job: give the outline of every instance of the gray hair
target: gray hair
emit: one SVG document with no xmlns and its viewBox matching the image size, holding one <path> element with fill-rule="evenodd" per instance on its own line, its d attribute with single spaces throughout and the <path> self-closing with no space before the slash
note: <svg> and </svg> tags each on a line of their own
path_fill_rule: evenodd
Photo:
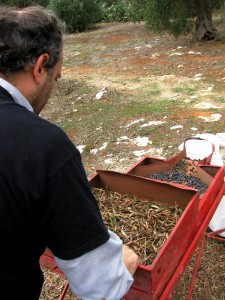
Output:
<svg viewBox="0 0 225 300">
<path fill-rule="evenodd" d="M 39 6 L 32 6 L 21 9 L 14 7 L 0 7 L 0 72 L 7 76 L 9 76 L 13 74 L 24 70 L 34 65 L 37 59 L 42 53 L 49 53 L 49 60 L 45 66 L 48 69 L 52 69 L 58 61 L 63 45 L 63 37 L 64 25 L 56 16 L 53 12 Z"/>
</svg>

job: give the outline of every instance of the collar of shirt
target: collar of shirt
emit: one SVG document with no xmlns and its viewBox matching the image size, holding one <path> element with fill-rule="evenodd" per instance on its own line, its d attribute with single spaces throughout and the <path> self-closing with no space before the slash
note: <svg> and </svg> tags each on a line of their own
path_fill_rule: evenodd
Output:
<svg viewBox="0 0 225 300">
<path fill-rule="evenodd" d="M 29 110 L 29 111 L 33 112 L 33 108 L 32 107 L 28 101 L 20 92 L 20 91 L 7 81 L 1 78 L 0 79 L 0 86 L 1 86 L 10 93 L 13 98 L 15 102 L 23 106 Z"/>
</svg>

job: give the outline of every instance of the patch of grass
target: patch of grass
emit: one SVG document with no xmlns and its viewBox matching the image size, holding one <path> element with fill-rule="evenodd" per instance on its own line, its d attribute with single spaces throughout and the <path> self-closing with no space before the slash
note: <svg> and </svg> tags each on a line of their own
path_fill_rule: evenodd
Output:
<svg viewBox="0 0 225 300">
<path fill-rule="evenodd" d="M 172 91 L 176 92 L 177 93 L 184 93 L 188 95 L 192 95 L 196 92 L 196 88 L 192 86 L 188 86 L 184 85 L 186 86 L 177 86 L 173 88 L 172 87 Z"/>
<path fill-rule="evenodd" d="M 141 135 L 144 136 L 149 134 L 150 133 L 155 133 L 157 130 L 159 125 L 155 126 L 148 126 L 139 128 L 138 132 L 140 136 Z M 163 123 L 162 125 L 164 125 Z"/>
<path fill-rule="evenodd" d="M 151 89 L 150 88 L 149 93 L 153 95 L 157 95 L 161 94 L 161 90 L 158 88 L 154 88 L 156 89 Z"/>
<path fill-rule="evenodd" d="M 127 107 L 121 107 L 120 114 L 122 116 L 138 116 L 151 113 L 155 113 L 168 111 L 170 108 L 170 104 L 165 101 L 161 101 L 155 102 L 157 101 L 153 101 L 151 102 L 144 103 L 142 102 L 135 102 L 125 106 Z"/>
<path fill-rule="evenodd" d="M 140 77 L 136 77 L 132 79 L 132 82 L 136 83 L 140 83 L 142 81 Z"/>
<path fill-rule="evenodd" d="M 71 129 L 72 124 L 72 120 L 70 119 L 64 119 L 60 125 L 63 130 L 65 131 L 69 129 L 70 127 Z"/>
<path fill-rule="evenodd" d="M 87 103 L 81 107 L 81 109 L 83 112 L 87 111 L 91 111 L 91 114 L 97 112 L 99 112 L 101 116 L 101 113 L 102 115 L 101 111 L 104 111 L 108 109 L 109 105 L 108 103 L 101 101 L 95 101 L 94 99 L 94 101 Z"/>
<path fill-rule="evenodd" d="M 225 96 L 222 96 L 216 99 L 218 102 L 225 103 Z"/>
</svg>

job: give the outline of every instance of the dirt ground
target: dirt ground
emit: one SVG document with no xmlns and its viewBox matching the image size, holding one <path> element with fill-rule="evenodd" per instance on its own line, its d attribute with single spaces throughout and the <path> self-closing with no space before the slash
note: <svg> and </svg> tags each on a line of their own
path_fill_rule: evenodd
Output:
<svg viewBox="0 0 225 300">
<path fill-rule="evenodd" d="M 211 41 L 203 43 L 192 43 L 191 36 L 181 37 L 177 39 L 167 34 L 161 35 L 150 32 L 145 28 L 143 23 L 127 23 L 125 24 L 103 24 L 94 30 L 78 34 L 69 35 L 65 37 L 64 65 L 61 84 L 43 112 L 42 116 L 62 127 L 71 139 L 81 151 L 83 161 L 88 177 L 93 176 L 98 169 L 109 169 L 121 172 L 128 168 L 145 155 L 156 157 L 170 158 L 178 152 L 178 147 L 185 139 L 197 134 L 210 133 L 220 139 L 220 154 L 223 162 L 225 162 L 225 41 Z M 202 300 L 225 300 L 225 263 L 224 242 L 207 239 L 204 249 L 193 292 L 191 299 Z M 45 269 L 46 280 L 41 299 L 46 300 L 58 299 L 64 280 Z M 179 300 L 187 298 L 188 290 L 192 276 L 195 256 L 189 265 L 175 291 L 173 299 Z M 112 109 L 113 113 L 107 123 L 101 114 L 102 120 L 98 121 L 99 115 L 94 114 L 89 122 L 89 118 L 92 113 L 89 106 L 96 107 L 98 102 L 108 105 L 108 110 Z M 161 106 L 154 110 L 125 115 L 127 111 L 138 104 L 157 100 Z M 69 291 L 64 300 L 75 299 Z M 103 106 L 98 109 L 98 113 L 102 111 L 106 114 Z M 127 105 L 123 115 L 118 114 Z M 118 112 L 114 108 L 120 104 Z"/>
<path fill-rule="evenodd" d="M 224 132 L 224 122 L 225 96 L 224 92 L 225 76 L 225 43 L 221 41 L 213 41 L 195 44 L 191 42 L 191 36 L 176 38 L 169 35 L 157 35 L 150 32 L 141 24 L 125 23 L 127 24 L 105 24 L 90 32 L 67 36 L 65 40 L 65 61 L 59 95 L 52 99 L 43 114 L 46 117 L 62 126 L 65 119 L 78 124 L 65 127 L 65 131 L 78 147 L 82 145 L 90 150 L 82 153 L 84 163 L 89 176 L 93 175 L 96 169 L 103 168 L 118 170 L 126 169 L 141 156 L 146 155 L 169 158 L 177 152 L 177 146 L 187 138 L 197 134 L 208 133 L 216 134 Z M 91 110 L 87 103 L 97 106 L 103 104 L 108 105 L 109 109 L 125 110 L 138 102 L 157 101 L 165 110 L 147 112 L 134 115 L 127 115 L 119 116 L 117 112 L 106 121 L 99 119 L 107 116 L 107 112 L 100 108 L 103 114 L 96 117 L 95 122 L 88 121 L 92 114 L 82 115 L 82 109 Z M 150 140 L 144 147 L 135 145 L 131 139 L 136 136 L 145 137 L 145 132 Z M 108 142 L 114 148 L 112 160 L 110 150 L 103 152 L 104 142 Z M 102 92 L 103 97 L 98 101 L 94 101 L 95 97 Z M 147 126 L 149 122 L 156 122 L 156 126 Z M 220 151 L 224 157 L 224 147 L 220 147 Z M 81 90 L 80 85 L 85 83 L 86 87 Z M 121 108 L 117 105 L 121 100 Z M 224 145 L 224 139 L 222 135 L 222 145 Z M 127 141 L 124 136 L 130 137 Z"/>
</svg>

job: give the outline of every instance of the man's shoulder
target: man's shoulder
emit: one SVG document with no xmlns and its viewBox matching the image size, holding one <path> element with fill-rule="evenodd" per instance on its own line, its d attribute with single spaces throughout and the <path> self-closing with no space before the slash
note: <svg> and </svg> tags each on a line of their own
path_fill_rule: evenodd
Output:
<svg viewBox="0 0 225 300">
<path fill-rule="evenodd" d="M 65 133 L 60 127 L 53 123 L 39 116 L 34 113 L 29 111 L 24 107 L 16 103 L 9 98 L 9 101 L 4 103 L 0 102 L 0 135 L 5 136 L 6 142 L 9 137 L 16 143 L 19 145 L 21 144 L 26 145 L 26 148 L 28 151 L 33 149 L 41 151 L 44 153 L 61 151 L 61 153 L 72 153 L 77 152 L 75 146 Z M 8 134 L 4 135 L 6 131 Z"/>
<path fill-rule="evenodd" d="M 43 119 L 40 117 L 36 116 L 35 118 L 34 116 L 33 126 L 34 126 L 33 130 L 36 132 L 37 138 L 44 146 L 45 147 L 50 148 L 54 147 L 56 151 L 56 147 L 62 150 L 63 149 L 69 149 L 74 151 L 75 147 L 71 140 L 69 139 L 67 135 L 60 127 L 55 124 L 54 124 L 47 120 Z"/>
<path fill-rule="evenodd" d="M 49 170 L 50 178 L 54 174 L 66 164 L 75 156 L 80 158 L 80 154 L 78 150 L 62 129 L 56 125 L 52 123 L 47 120 L 43 119 L 38 116 L 33 116 L 32 125 L 29 132 L 25 134 L 31 140 L 26 143 L 26 151 L 30 153 L 30 157 L 36 162 L 42 165 L 48 164 Z"/>
</svg>

